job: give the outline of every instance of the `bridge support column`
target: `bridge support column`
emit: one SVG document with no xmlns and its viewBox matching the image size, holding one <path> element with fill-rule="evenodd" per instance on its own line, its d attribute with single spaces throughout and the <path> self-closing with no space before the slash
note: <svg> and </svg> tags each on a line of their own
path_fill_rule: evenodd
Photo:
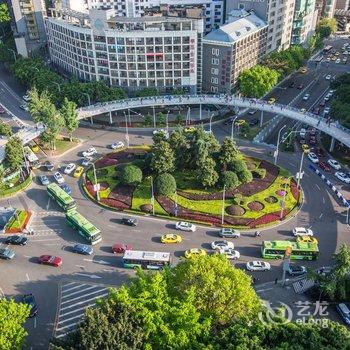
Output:
<svg viewBox="0 0 350 350">
<path fill-rule="evenodd" d="M 332 136 L 330 147 L 329 152 L 333 152 L 334 151 L 335 141 L 335 140 Z"/>
<path fill-rule="evenodd" d="M 112 111 L 110 111 L 109 114 L 109 121 L 111 125 L 113 123 L 112 116 Z"/>
<path fill-rule="evenodd" d="M 156 128 L 156 118 L 155 111 L 155 107 L 151 107 L 153 108 L 153 120 L 154 128 Z"/>
<path fill-rule="evenodd" d="M 202 104 L 200 104 L 199 107 L 200 107 L 199 114 L 199 118 L 201 121 L 202 117 Z"/>
<path fill-rule="evenodd" d="M 95 124 L 94 123 L 93 121 L 93 117 L 91 115 L 90 120 L 91 125 Z"/>
<path fill-rule="evenodd" d="M 261 110 L 260 117 L 260 129 L 262 127 L 263 123 L 263 110 Z"/>
</svg>

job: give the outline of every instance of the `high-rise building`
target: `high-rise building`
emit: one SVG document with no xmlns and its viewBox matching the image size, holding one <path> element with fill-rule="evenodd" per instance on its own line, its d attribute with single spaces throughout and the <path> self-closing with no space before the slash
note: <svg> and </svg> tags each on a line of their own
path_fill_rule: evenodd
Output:
<svg viewBox="0 0 350 350">
<path fill-rule="evenodd" d="M 46 44 L 46 36 L 45 25 L 46 9 L 44 0 L 8 0 L 9 7 L 12 17 L 12 28 L 18 53 L 25 57 L 29 55 L 38 48 Z"/>
<path fill-rule="evenodd" d="M 336 0 L 316 0 L 316 10 L 318 10 L 318 13 L 317 22 L 322 18 L 333 18 L 334 16 L 335 7 L 336 3 Z"/>
<path fill-rule="evenodd" d="M 204 37 L 203 42 L 203 91 L 211 93 L 231 93 L 239 75 L 242 71 L 251 67 L 259 62 L 266 53 L 268 27 L 266 23 L 254 14 L 241 11 L 241 17 L 237 17 L 227 24 L 218 29 L 211 32 Z"/>
<path fill-rule="evenodd" d="M 183 18 L 179 17 L 147 16 L 135 18 L 121 17 L 114 17 L 114 10 L 90 10 L 89 15 L 67 10 L 52 10 L 53 17 L 47 18 L 47 32 L 50 55 L 52 62 L 69 73 L 87 81 L 104 81 L 112 86 L 118 86 L 130 91 L 134 91 L 148 87 L 156 87 L 159 91 L 170 93 L 175 89 L 181 87 L 187 92 L 192 93 L 200 92 L 201 88 L 202 64 L 202 39 L 204 27 L 202 18 Z"/>
<path fill-rule="evenodd" d="M 349 10 L 350 8 L 350 0 L 336 0 L 335 9 L 344 10 Z"/>
<path fill-rule="evenodd" d="M 229 17 L 232 10 L 243 10 L 249 11 L 253 10 L 257 16 L 263 20 L 268 24 L 267 49 L 267 53 L 277 50 L 287 49 L 290 45 L 292 31 L 292 27 L 294 14 L 295 0 L 268 0 L 264 1 L 248 0 L 231 0 L 226 2 L 226 16 Z"/>
</svg>

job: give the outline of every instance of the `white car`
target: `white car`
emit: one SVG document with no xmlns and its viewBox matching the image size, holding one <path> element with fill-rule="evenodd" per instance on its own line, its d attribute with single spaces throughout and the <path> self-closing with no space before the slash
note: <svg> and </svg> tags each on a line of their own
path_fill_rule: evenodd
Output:
<svg viewBox="0 0 350 350">
<path fill-rule="evenodd" d="M 54 173 L 54 178 L 58 184 L 63 184 L 65 181 L 61 173 L 59 172 Z"/>
<path fill-rule="evenodd" d="M 328 80 L 332 79 L 331 78 L 331 75 L 327 74 L 329 75 L 326 75 L 325 79 Z"/>
<path fill-rule="evenodd" d="M 92 163 L 93 158 L 91 157 L 85 157 L 87 158 L 83 158 L 81 162 L 81 165 L 84 166 L 90 166 Z"/>
<path fill-rule="evenodd" d="M 220 254 L 224 255 L 229 259 L 236 260 L 240 258 L 240 253 L 238 251 L 231 248 L 226 248 L 228 249 L 220 249 L 219 252 Z"/>
<path fill-rule="evenodd" d="M 293 230 L 293 235 L 296 236 L 313 236 L 313 231 L 310 229 L 308 229 L 304 227 L 295 227 Z"/>
<path fill-rule="evenodd" d="M 317 164 L 315 163 L 319 163 L 319 160 L 315 153 L 311 152 L 309 154 L 308 152 L 308 157 L 311 162 Z"/>
<path fill-rule="evenodd" d="M 336 59 L 335 63 L 338 64 L 342 61 L 338 58 L 339 59 Z"/>
<path fill-rule="evenodd" d="M 271 265 L 267 262 L 261 261 L 251 261 L 246 263 L 246 267 L 248 271 L 267 271 L 271 269 Z"/>
<path fill-rule="evenodd" d="M 336 177 L 343 182 L 344 182 L 348 184 L 350 183 L 350 178 L 346 173 L 340 172 L 336 172 L 335 174 L 335 178 Z"/>
<path fill-rule="evenodd" d="M 153 133 L 153 135 L 162 134 L 166 137 L 164 138 L 169 138 L 169 133 L 164 129 L 157 129 L 159 130 L 154 130 Z"/>
<path fill-rule="evenodd" d="M 191 232 L 195 232 L 196 231 L 196 227 L 195 225 L 188 222 L 178 222 L 175 224 L 175 228 L 178 230 Z"/>
<path fill-rule="evenodd" d="M 121 141 L 117 141 L 119 142 L 112 143 L 110 146 L 111 149 L 116 150 L 114 149 L 119 149 L 124 147 L 124 143 Z"/>
<path fill-rule="evenodd" d="M 28 107 L 27 103 L 24 103 L 20 105 L 20 107 L 22 110 L 29 111 L 29 107 Z"/>
<path fill-rule="evenodd" d="M 72 163 L 70 163 L 65 167 L 64 172 L 66 174 L 70 174 L 75 170 L 76 166 L 76 164 Z"/>
<path fill-rule="evenodd" d="M 84 158 L 90 157 L 96 154 L 97 152 L 97 150 L 93 147 L 89 148 L 86 152 L 85 150 L 82 154 Z"/>
<path fill-rule="evenodd" d="M 213 241 L 211 244 L 211 248 L 215 250 L 220 249 L 226 249 L 230 248 L 234 249 L 234 244 L 231 242 L 224 240 L 219 240 L 217 241 Z"/>
<path fill-rule="evenodd" d="M 324 110 L 324 114 L 329 114 L 330 112 L 330 107 L 326 107 Z"/>
<path fill-rule="evenodd" d="M 305 94 L 302 99 L 305 101 L 309 99 L 310 95 L 311 94 Z"/>
<path fill-rule="evenodd" d="M 333 159 L 329 159 L 327 162 L 331 167 L 337 170 L 340 170 L 341 168 L 341 166 L 337 161 Z"/>
<path fill-rule="evenodd" d="M 25 95 L 21 98 L 23 98 L 23 100 L 27 102 L 30 101 L 30 96 L 29 95 Z"/>
</svg>

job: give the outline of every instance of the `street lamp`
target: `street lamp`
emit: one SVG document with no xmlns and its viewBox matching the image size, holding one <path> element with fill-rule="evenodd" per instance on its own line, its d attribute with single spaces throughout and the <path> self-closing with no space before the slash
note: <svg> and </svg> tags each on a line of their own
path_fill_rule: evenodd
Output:
<svg viewBox="0 0 350 350">
<path fill-rule="evenodd" d="M 235 122 L 238 117 L 238 115 L 236 115 L 233 119 L 231 127 L 231 139 L 233 142 L 233 136 L 234 126 Z"/>
<path fill-rule="evenodd" d="M 303 151 L 302 154 L 300 164 L 299 170 L 297 178 L 297 187 L 299 190 L 300 181 L 302 174 L 301 176 L 303 162 L 305 151 Z"/>
<path fill-rule="evenodd" d="M 126 133 L 125 138 L 127 142 L 127 146 L 129 147 L 129 140 L 128 127 L 128 123 L 127 116 L 124 110 L 125 122 L 125 131 Z"/>
<path fill-rule="evenodd" d="M 223 225 L 224 224 L 224 220 L 225 206 L 225 186 L 224 184 L 223 191 L 222 206 L 221 224 Z"/>
<path fill-rule="evenodd" d="M 170 111 L 171 110 L 168 110 L 166 116 L 166 129 L 168 135 L 169 133 L 168 117 L 170 112 Z"/>
<path fill-rule="evenodd" d="M 151 198 L 152 212 L 153 216 L 155 215 L 154 200 L 154 193 L 153 178 L 152 176 L 149 176 L 151 180 Z"/>
<path fill-rule="evenodd" d="M 57 85 L 59 92 L 60 94 L 61 92 L 60 84 L 56 82 L 51 82 L 56 85 Z"/>
<path fill-rule="evenodd" d="M 16 57 L 16 52 L 12 49 L 9 48 L 7 49 L 13 53 L 14 60 L 16 63 L 17 58 Z"/>
<path fill-rule="evenodd" d="M 88 105 L 90 106 L 91 105 L 91 101 L 90 96 L 88 93 L 82 92 L 83 95 L 87 96 L 88 100 Z M 90 120 L 90 121 L 93 126 L 93 118 L 91 115 Z"/>
<path fill-rule="evenodd" d="M 212 129 L 212 119 L 214 115 L 214 114 L 213 112 L 210 116 L 210 129 L 209 129 L 211 133 Z"/>
<path fill-rule="evenodd" d="M 285 124 L 279 131 L 278 133 L 278 137 L 277 141 L 276 150 L 274 156 L 274 163 L 276 166 L 277 162 L 277 159 L 279 147 L 280 141 L 280 136 L 283 129 L 287 127 L 286 126 Z"/>
<path fill-rule="evenodd" d="M 97 180 L 97 178 L 95 165 L 93 162 L 92 164 L 94 175 L 95 184 L 96 196 L 97 201 L 99 202 L 100 198 L 99 197 L 99 190 Z"/>
</svg>

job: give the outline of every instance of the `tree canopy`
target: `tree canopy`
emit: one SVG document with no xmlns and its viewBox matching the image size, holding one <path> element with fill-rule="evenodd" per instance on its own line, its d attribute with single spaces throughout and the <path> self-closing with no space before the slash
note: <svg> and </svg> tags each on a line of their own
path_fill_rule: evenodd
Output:
<svg viewBox="0 0 350 350">
<path fill-rule="evenodd" d="M 128 164 L 123 167 L 120 173 L 120 178 L 122 182 L 123 183 L 129 185 L 135 185 L 139 184 L 142 180 L 142 170 L 138 167 L 134 165 L 130 164 Z"/>
<path fill-rule="evenodd" d="M 165 173 L 162 174 L 158 175 L 155 180 L 154 187 L 155 185 L 155 191 L 157 195 L 161 195 L 168 196 L 174 194 L 176 191 L 176 180 L 171 174 Z"/>
<path fill-rule="evenodd" d="M 161 140 L 153 145 L 151 150 L 152 154 L 151 162 L 150 167 L 153 172 L 157 174 L 165 173 L 169 172 L 173 172 L 175 168 L 175 159 L 174 152 L 171 148 L 168 142 L 164 140 Z"/>
<path fill-rule="evenodd" d="M 316 29 L 322 38 L 326 38 L 330 36 L 332 33 L 336 32 L 337 28 L 337 20 L 334 18 L 322 18 L 319 22 Z"/>
<path fill-rule="evenodd" d="M 9 22 L 11 19 L 8 8 L 7 4 L 3 3 L 0 3 L 0 24 L 3 23 Z"/>
<path fill-rule="evenodd" d="M 23 147 L 22 142 L 18 137 L 14 136 L 10 138 L 6 144 L 5 149 L 5 161 L 8 165 L 8 166 L 11 170 L 15 171 L 20 169 L 24 161 L 23 152 Z"/>
</svg>

